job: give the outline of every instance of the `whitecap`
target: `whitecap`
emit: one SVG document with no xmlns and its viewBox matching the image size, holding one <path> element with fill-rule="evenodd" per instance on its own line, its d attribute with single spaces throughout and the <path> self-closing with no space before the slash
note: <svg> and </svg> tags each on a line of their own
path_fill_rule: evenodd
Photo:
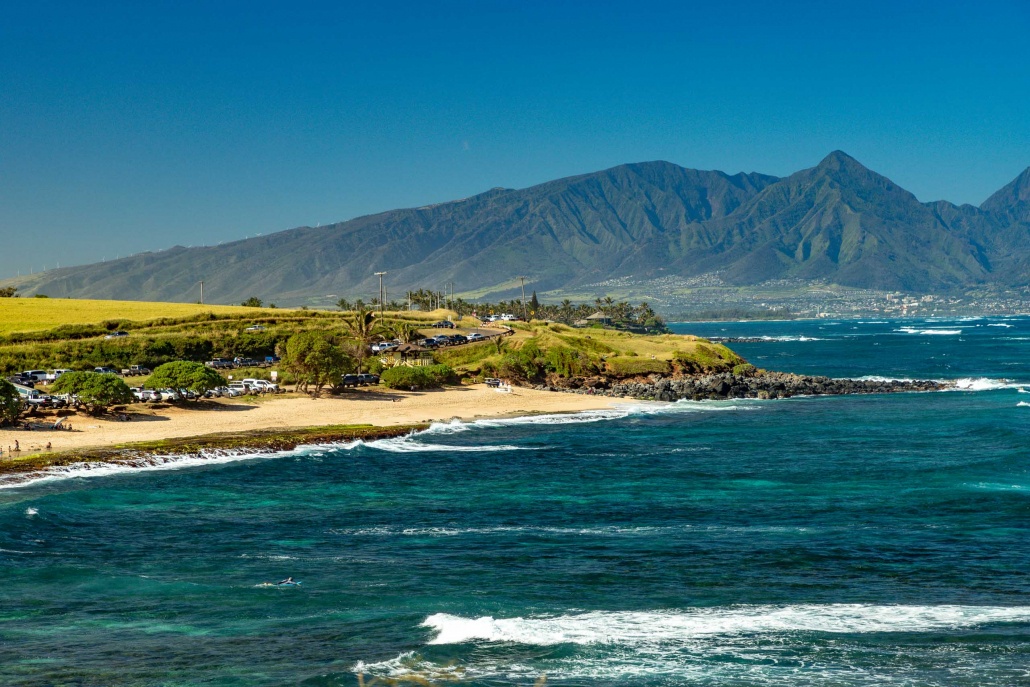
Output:
<svg viewBox="0 0 1030 687">
<path fill-rule="evenodd" d="M 25 515 L 28 517 L 32 517 L 38 514 L 38 509 L 37 509 L 33 507 L 28 507 L 25 511 Z"/>
<path fill-rule="evenodd" d="M 987 325 L 989 327 L 995 327 L 1012 328 L 1014 325 L 1009 324 L 1005 323 L 992 323 Z"/>
<path fill-rule="evenodd" d="M 1018 386 L 1013 384 L 1007 380 L 1002 379 L 982 378 L 964 378 L 955 380 L 954 385 L 956 389 L 970 391 L 988 391 L 1009 388 L 1018 388 Z"/>
<path fill-rule="evenodd" d="M 1030 407 L 1030 403 L 1022 401 L 1016 404 L 1017 407 Z"/>
<path fill-rule="evenodd" d="M 810 605 L 717 607 L 670 611 L 612 612 L 599 611 L 551 617 L 501 618 L 486 616 L 471 618 L 440 613 L 429 616 L 422 624 L 436 633 L 430 644 L 456 644 L 476 641 L 505 642 L 542 646 L 565 644 L 621 644 L 634 646 L 691 640 L 701 637 L 793 633 L 832 633 L 931 632 L 973 627 L 991 623 L 1030 622 L 1030 606 L 1003 607 L 999 606 L 834 604 Z"/>
</svg>

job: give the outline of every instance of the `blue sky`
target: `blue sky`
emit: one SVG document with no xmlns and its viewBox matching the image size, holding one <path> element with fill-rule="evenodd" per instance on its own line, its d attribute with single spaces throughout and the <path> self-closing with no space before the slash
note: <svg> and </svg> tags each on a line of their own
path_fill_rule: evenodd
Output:
<svg viewBox="0 0 1030 687">
<path fill-rule="evenodd" d="M 470 195 L 496 186 L 519 187 L 628 162 L 663 159 L 689 167 L 785 175 L 813 165 L 834 148 L 844 150 L 926 200 L 980 203 L 1030 164 L 1030 2 L 1010 2 L 576 2 L 414 2 L 326 3 L 56 2 L 4 3 L 0 32 L 0 276 L 181 245 L 201 245 Z"/>
</svg>

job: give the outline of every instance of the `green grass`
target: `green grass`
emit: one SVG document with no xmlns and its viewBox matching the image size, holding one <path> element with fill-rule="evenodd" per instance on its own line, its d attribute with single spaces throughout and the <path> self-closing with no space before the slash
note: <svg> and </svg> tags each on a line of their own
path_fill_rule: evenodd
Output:
<svg viewBox="0 0 1030 687">
<path fill-rule="evenodd" d="M 285 310 L 251 308 L 236 306 L 202 305 L 198 304 L 41 298 L 1 298 L 0 303 L 0 334 L 45 330 L 64 325 L 81 324 L 94 324 L 114 320 L 148 321 L 163 318 L 185 318 L 208 313 L 223 316 L 255 317 L 281 315 Z"/>
</svg>

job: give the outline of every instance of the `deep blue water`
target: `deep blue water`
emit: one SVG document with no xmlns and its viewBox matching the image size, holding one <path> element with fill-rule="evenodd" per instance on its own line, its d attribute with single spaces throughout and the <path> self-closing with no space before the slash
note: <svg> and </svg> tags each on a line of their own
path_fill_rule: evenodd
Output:
<svg viewBox="0 0 1030 687">
<path fill-rule="evenodd" d="M 530 685 L 545 673 L 548 685 L 1030 685 L 1030 404 L 1030 393 L 1030 319 L 966 321 L 723 323 L 682 325 L 681 330 L 703 335 L 776 337 L 733 347 L 760 367 L 839 376 L 967 378 L 974 391 L 639 406 L 625 411 L 439 426 L 417 437 L 171 470 L 66 478 L 0 491 L 0 685 L 357 685 L 357 675 L 408 678 L 415 684 Z M 298 589 L 255 586 L 290 575 L 304 582 Z"/>
</svg>

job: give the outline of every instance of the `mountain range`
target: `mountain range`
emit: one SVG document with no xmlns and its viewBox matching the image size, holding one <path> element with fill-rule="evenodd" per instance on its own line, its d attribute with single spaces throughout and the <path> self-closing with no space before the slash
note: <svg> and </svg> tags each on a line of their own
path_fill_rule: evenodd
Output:
<svg viewBox="0 0 1030 687">
<path fill-rule="evenodd" d="M 25 295 L 151 300 L 197 300 L 197 282 L 204 280 L 209 302 L 231 303 L 254 296 L 283 305 L 305 304 L 329 297 L 367 298 L 378 293 L 377 271 L 387 271 L 391 297 L 400 297 L 405 289 L 433 288 L 452 282 L 455 292 L 490 298 L 514 293 L 515 275 L 523 275 L 535 291 L 562 292 L 618 277 L 646 280 L 673 275 L 687 277 L 716 273 L 725 284 L 747 286 L 778 279 L 818 280 L 851 287 L 922 293 L 956 293 L 973 287 L 1026 285 L 1030 263 L 1030 167 L 978 207 L 938 201 L 927 203 L 838 150 L 813 167 L 782 178 L 768 175 L 693 170 L 662 161 L 621 165 L 607 170 L 553 181 L 520 190 L 497 188 L 465 199 L 423 207 L 395 210 L 319 227 L 303 227 L 211 247 L 177 247 L 96 264 L 53 270 L 19 283 Z"/>
</svg>

